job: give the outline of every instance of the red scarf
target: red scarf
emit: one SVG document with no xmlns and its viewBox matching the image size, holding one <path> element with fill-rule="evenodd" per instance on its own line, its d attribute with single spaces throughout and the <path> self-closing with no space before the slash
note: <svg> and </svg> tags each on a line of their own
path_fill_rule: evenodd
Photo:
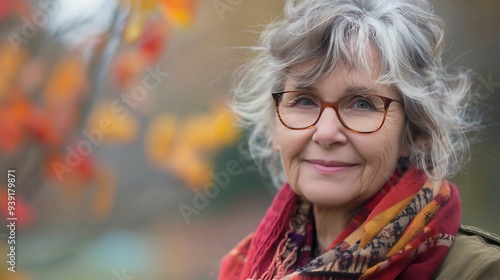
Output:
<svg viewBox="0 0 500 280">
<path fill-rule="evenodd" d="M 445 180 L 435 181 L 428 179 L 422 171 L 411 168 L 401 176 L 396 172 L 374 197 L 370 200 L 322 255 L 313 257 L 315 235 L 311 204 L 297 196 L 286 183 L 280 190 L 254 234 L 250 235 L 242 241 L 223 259 L 218 280 L 317 279 L 431 279 L 446 255 L 458 230 L 460 222 L 461 205 L 456 187 Z"/>
</svg>

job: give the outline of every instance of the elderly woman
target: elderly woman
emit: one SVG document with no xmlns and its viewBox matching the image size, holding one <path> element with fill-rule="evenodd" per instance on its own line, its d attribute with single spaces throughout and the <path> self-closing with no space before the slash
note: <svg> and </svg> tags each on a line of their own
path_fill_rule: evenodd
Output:
<svg viewBox="0 0 500 280">
<path fill-rule="evenodd" d="M 266 165 L 281 188 L 256 231 L 241 242 L 223 259 L 219 280 L 263 279 L 500 279 L 500 239 L 475 228 L 460 226 L 461 205 L 457 188 L 444 178 L 459 170 L 467 158 L 468 142 L 465 134 L 479 124 L 473 112 L 468 72 L 447 73 L 441 61 L 444 38 L 442 21 L 433 14 L 432 6 L 424 0 L 318 0 L 290 1 L 286 3 L 284 19 L 270 24 L 263 34 L 258 56 L 247 68 L 236 92 L 234 108 L 249 131 L 249 145 L 251 154 L 257 161 Z"/>
</svg>

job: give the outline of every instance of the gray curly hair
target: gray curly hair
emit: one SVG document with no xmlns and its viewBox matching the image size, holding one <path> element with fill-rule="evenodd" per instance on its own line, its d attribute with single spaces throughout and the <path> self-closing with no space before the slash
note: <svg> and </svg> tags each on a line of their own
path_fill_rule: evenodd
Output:
<svg viewBox="0 0 500 280">
<path fill-rule="evenodd" d="M 476 114 L 471 114 L 474 102 L 470 93 L 471 75 L 469 70 L 450 71 L 442 64 L 441 56 L 444 45 L 444 22 L 434 14 L 432 5 L 426 0 L 290 0 L 285 3 L 284 18 L 268 25 L 261 35 L 260 45 L 250 48 L 258 54 L 251 62 L 237 72 L 238 82 L 234 88 L 233 110 L 239 118 L 241 126 L 248 131 L 248 146 L 251 157 L 262 167 L 267 167 L 275 183 L 279 185 L 286 181 L 278 151 L 273 148 L 272 137 L 275 126 L 275 112 L 271 92 L 283 89 L 285 77 L 290 74 L 288 70 L 299 65 L 314 62 L 312 69 L 300 77 L 301 81 L 311 84 L 325 76 L 341 61 L 351 69 L 370 71 L 368 52 L 369 44 L 374 45 L 379 53 L 381 74 L 377 82 L 389 85 L 395 85 L 403 97 L 407 119 L 404 134 L 404 142 L 410 149 L 409 164 L 426 171 L 428 176 L 438 179 L 454 175 L 468 161 L 470 145 L 466 133 L 476 128 L 480 121 Z"/>
</svg>

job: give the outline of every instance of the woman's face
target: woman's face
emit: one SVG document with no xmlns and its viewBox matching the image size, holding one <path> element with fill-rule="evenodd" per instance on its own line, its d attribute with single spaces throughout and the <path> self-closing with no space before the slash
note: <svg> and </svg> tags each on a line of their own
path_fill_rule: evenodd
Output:
<svg viewBox="0 0 500 280">
<path fill-rule="evenodd" d="M 394 102 L 390 105 L 384 124 L 376 133 L 362 134 L 351 131 L 343 126 L 333 108 L 325 108 L 317 124 L 312 128 L 300 130 L 293 130 L 286 127 L 276 118 L 276 128 L 274 140 L 275 147 L 279 150 L 288 181 L 292 189 L 299 195 L 303 196 L 317 206 L 326 207 L 343 208 L 349 211 L 354 210 L 371 198 L 387 181 L 395 170 L 399 157 L 405 154 L 402 138 L 405 116 L 402 104 Z M 339 64 L 326 76 L 307 88 L 312 91 L 324 101 L 334 102 L 349 94 L 363 90 L 363 94 L 374 94 L 394 99 L 401 100 L 400 94 L 392 87 L 374 83 L 375 77 L 353 70 L 348 72 Z M 303 89 L 298 81 L 287 79 L 285 85 L 284 91 Z M 306 67 L 291 70 L 294 71 L 306 71 Z"/>
</svg>

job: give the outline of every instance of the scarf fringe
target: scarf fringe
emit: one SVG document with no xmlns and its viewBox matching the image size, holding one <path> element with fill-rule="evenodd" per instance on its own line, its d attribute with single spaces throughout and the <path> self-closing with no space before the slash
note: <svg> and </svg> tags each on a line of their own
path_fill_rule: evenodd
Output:
<svg viewBox="0 0 500 280">
<path fill-rule="evenodd" d="M 263 273 L 261 277 L 257 279 L 256 275 L 250 280 L 279 280 L 286 276 L 287 272 L 290 268 L 297 260 L 297 256 L 296 252 L 298 247 L 294 247 L 285 259 L 282 260 L 282 255 L 286 252 L 287 248 L 287 244 L 289 241 L 288 235 L 294 231 L 290 223 L 290 229 L 286 233 L 284 238 L 279 242 L 278 249 L 275 254 L 272 261 L 267 270 Z"/>
</svg>

